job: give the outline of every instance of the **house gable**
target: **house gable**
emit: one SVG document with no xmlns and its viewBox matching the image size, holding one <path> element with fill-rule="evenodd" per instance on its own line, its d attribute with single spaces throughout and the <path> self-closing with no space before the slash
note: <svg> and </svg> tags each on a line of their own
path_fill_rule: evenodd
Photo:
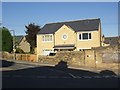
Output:
<svg viewBox="0 0 120 90">
<path fill-rule="evenodd" d="M 56 31 L 54 35 L 56 36 L 54 36 L 55 40 L 55 45 L 59 45 L 68 44 L 66 45 L 70 44 L 74 44 L 75 42 L 75 31 L 69 27 L 65 25 L 64 25 Z"/>
<path fill-rule="evenodd" d="M 19 43 L 18 48 L 20 48 L 25 52 L 30 52 L 30 45 L 27 41 L 25 36 L 24 36 Z"/>
<path fill-rule="evenodd" d="M 75 32 L 71 27 L 64 24 L 64 25 L 59 28 L 55 33 L 55 35 L 58 31 L 59 33 L 59 30 L 63 30 L 64 31 L 69 29 L 70 30 L 74 32 Z"/>
</svg>

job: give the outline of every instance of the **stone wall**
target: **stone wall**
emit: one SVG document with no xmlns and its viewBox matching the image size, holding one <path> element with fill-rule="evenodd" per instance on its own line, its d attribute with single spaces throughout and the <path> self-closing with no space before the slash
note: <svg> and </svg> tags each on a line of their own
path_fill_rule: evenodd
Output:
<svg viewBox="0 0 120 90">
<path fill-rule="evenodd" d="M 120 54 L 120 51 L 117 45 L 115 46 L 102 47 L 96 48 L 94 49 L 97 55 L 96 54 L 96 59 L 102 61 L 101 63 L 116 63 L 120 62 L 120 59 L 118 58 Z M 103 60 L 100 60 L 101 59 Z"/>
<path fill-rule="evenodd" d="M 59 63 L 60 61 L 64 61 L 67 62 L 68 65 L 75 66 L 80 66 L 95 67 L 106 67 L 106 68 L 113 67 L 118 64 L 119 60 L 120 61 L 118 57 L 120 53 L 119 54 L 118 46 L 106 46 L 108 47 L 104 47 L 94 48 L 89 50 L 79 51 L 61 51 L 57 52 L 55 56 L 39 56 L 38 63 L 42 63 L 55 64 L 55 65 Z M 20 60 L 31 61 L 37 62 L 36 55 L 34 54 L 16 54 L 16 60 Z M 3 55 L 2 57 L 6 59 L 13 59 L 13 54 L 10 54 L 6 52 L 3 52 L 2 55 Z M 110 67 L 107 67 L 108 65 Z"/>
<path fill-rule="evenodd" d="M 55 56 L 41 56 L 39 57 L 39 61 L 37 62 L 48 62 L 46 63 L 52 62 L 56 62 L 56 64 L 61 61 L 63 61 L 67 62 L 68 65 L 82 66 L 93 67 L 101 67 L 102 65 L 105 66 L 114 64 L 116 65 L 119 63 L 115 61 L 119 61 L 118 54 L 119 56 L 118 47 L 116 46 L 106 46 L 108 47 L 104 47 L 94 48 L 89 50 L 79 51 L 61 51 L 57 52 Z M 108 55 L 109 53 L 110 55 L 110 56 Z"/>
<path fill-rule="evenodd" d="M 54 62 L 56 62 L 56 64 L 60 62 L 60 61 L 64 61 L 67 62 L 68 65 L 74 65 L 72 64 L 77 65 L 82 65 L 80 66 L 88 65 L 89 63 L 89 65 L 94 66 L 90 64 L 92 64 L 94 63 L 94 59 L 93 52 L 95 51 L 89 50 L 86 51 L 61 51 L 57 52 L 55 56 L 40 56 L 38 62 L 51 62 L 49 61 Z"/>
</svg>

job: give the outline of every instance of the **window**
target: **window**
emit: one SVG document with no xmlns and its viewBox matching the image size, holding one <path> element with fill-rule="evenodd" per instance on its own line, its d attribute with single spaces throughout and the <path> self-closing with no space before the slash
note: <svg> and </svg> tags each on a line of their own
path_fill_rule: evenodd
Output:
<svg viewBox="0 0 120 90">
<path fill-rule="evenodd" d="M 89 33 L 89 39 L 91 39 L 91 33 Z"/>
<path fill-rule="evenodd" d="M 83 38 L 84 39 L 88 39 L 88 33 L 84 33 L 82 34 Z"/>
<path fill-rule="evenodd" d="M 81 34 L 79 34 L 79 38 L 81 41 Z"/>
<path fill-rule="evenodd" d="M 52 41 L 52 35 L 50 35 L 49 40 Z"/>
<path fill-rule="evenodd" d="M 42 38 L 43 41 L 52 41 L 52 35 L 43 35 Z"/>
<path fill-rule="evenodd" d="M 67 35 L 65 34 L 63 34 L 62 37 L 65 41 L 67 39 Z"/>
<path fill-rule="evenodd" d="M 42 36 L 42 41 L 45 41 L 45 36 Z"/>
<path fill-rule="evenodd" d="M 49 41 L 49 35 L 45 35 L 45 41 Z"/>
<path fill-rule="evenodd" d="M 91 39 L 91 33 L 83 33 L 79 34 L 79 40 L 87 40 Z"/>
<path fill-rule="evenodd" d="M 63 39 L 66 39 L 68 37 L 65 35 L 63 35 Z"/>
</svg>

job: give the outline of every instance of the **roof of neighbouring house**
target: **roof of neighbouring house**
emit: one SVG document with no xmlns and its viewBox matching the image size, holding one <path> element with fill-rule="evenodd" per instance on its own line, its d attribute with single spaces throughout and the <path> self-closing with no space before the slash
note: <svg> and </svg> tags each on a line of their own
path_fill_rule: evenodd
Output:
<svg viewBox="0 0 120 90">
<path fill-rule="evenodd" d="M 98 19 L 87 19 L 83 20 L 71 21 L 64 22 L 50 23 L 46 24 L 38 33 L 39 34 L 50 34 L 55 33 L 58 29 L 64 25 L 71 27 L 73 30 L 77 32 L 82 31 L 91 31 L 98 30 L 100 21 L 100 18 L 96 18 Z"/>
<path fill-rule="evenodd" d="M 18 43 L 20 43 L 24 36 L 22 35 L 18 35 L 20 36 L 15 36 L 15 41 Z"/>
<path fill-rule="evenodd" d="M 120 37 L 116 36 L 117 37 L 105 37 L 105 39 L 104 43 L 112 45 L 118 45 L 120 38 Z"/>
</svg>

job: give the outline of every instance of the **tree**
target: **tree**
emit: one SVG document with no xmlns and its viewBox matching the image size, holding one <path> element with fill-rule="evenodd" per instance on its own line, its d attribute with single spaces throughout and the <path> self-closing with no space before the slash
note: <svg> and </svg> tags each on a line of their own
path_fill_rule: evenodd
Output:
<svg viewBox="0 0 120 90">
<path fill-rule="evenodd" d="M 0 51 L 4 51 L 11 52 L 13 47 L 13 38 L 11 34 L 7 28 L 3 27 L 1 28 L 0 29 L 0 34 L 2 31 L 2 42 L 1 40 L 2 44 L 2 50 Z"/>
<path fill-rule="evenodd" d="M 26 34 L 26 39 L 29 44 L 30 44 L 31 48 L 30 49 L 31 53 L 33 53 L 36 46 L 36 36 L 37 34 L 40 30 L 40 26 L 36 25 L 34 24 L 36 23 L 29 23 L 31 24 L 27 24 L 29 25 L 24 27 L 28 30 L 25 31 L 27 35 Z"/>
</svg>

